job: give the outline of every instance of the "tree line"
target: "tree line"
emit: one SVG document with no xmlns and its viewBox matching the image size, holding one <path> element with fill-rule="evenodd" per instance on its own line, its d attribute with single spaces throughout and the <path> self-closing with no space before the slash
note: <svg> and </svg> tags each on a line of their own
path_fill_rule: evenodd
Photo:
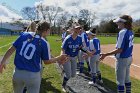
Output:
<svg viewBox="0 0 140 93">
<path fill-rule="evenodd" d="M 72 15 L 67 11 L 65 11 L 62 7 L 56 6 L 50 5 L 52 6 L 46 6 L 41 3 L 34 7 L 24 7 L 21 11 L 22 15 L 24 19 L 32 21 L 39 20 L 45 20 L 49 22 L 51 26 L 52 33 L 50 34 L 59 34 L 61 33 L 60 29 L 63 27 L 70 27 L 71 25 L 74 21 L 78 21 L 85 29 L 85 30 L 89 30 L 91 26 L 92 27 L 96 27 L 99 34 L 100 33 L 117 33 L 119 30 L 118 31 L 117 26 L 114 22 L 113 24 L 113 14 L 107 14 L 109 15 L 107 19 L 106 17 L 106 20 L 102 20 L 99 25 L 93 25 L 97 23 L 95 23 L 95 19 L 98 19 L 95 12 L 85 9 L 81 9 L 76 15 L 76 13 Z M 140 33 L 140 20 L 137 20 L 133 22 L 133 29 L 135 33 Z M 22 25 L 18 19 L 17 23 Z"/>
</svg>

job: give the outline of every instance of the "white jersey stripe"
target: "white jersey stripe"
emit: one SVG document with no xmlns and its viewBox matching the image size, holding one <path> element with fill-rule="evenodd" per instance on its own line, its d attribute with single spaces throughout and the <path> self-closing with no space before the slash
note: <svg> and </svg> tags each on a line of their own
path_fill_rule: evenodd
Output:
<svg viewBox="0 0 140 93">
<path fill-rule="evenodd" d="M 119 37 L 118 38 L 116 47 L 119 48 L 121 48 L 122 43 L 124 39 L 125 34 L 127 30 L 125 29 L 123 29 L 123 30 L 119 32 Z M 125 31 L 124 32 L 124 30 L 125 30 Z"/>
<path fill-rule="evenodd" d="M 94 50 L 95 48 L 93 42 L 93 40 L 90 40 L 89 50 L 90 48 L 90 50 Z"/>
</svg>

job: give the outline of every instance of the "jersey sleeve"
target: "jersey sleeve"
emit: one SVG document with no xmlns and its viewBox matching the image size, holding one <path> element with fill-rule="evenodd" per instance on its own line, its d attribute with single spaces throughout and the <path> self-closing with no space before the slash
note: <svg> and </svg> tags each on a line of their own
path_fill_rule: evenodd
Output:
<svg viewBox="0 0 140 93">
<path fill-rule="evenodd" d="M 84 34 L 84 40 L 87 48 L 89 45 L 88 39 L 86 34 Z"/>
<path fill-rule="evenodd" d="M 125 44 L 125 32 L 127 31 L 123 31 L 119 33 L 117 41 L 116 48 L 118 48 L 123 49 Z"/>
<path fill-rule="evenodd" d="M 84 42 L 84 34 L 83 33 L 81 34 L 82 42 Z"/>
<path fill-rule="evenodd" d="M 89 48 L 91 51 L 95 49 L 93 42 L 93 40 L 90 40 L 89 43 Z"/>
<path fill-rule="evenodd" d="M 79 37 L 80 44 L 79 44 L 82 48 L 83 46 L 82 37 Z"/>
<path fill-rule="evenodd" d="M 49 43 L 46 41 L 46 43 L 43 43 L 42 49 L 42 53 L 41 58 L 43 60 L 49 60 L 51 58 L 50 47 Z"/>
<path fill-rule="evenodd" d="M 68 45 L 68 38 L 65 38 L 62 44 L 61 48 L 65 50 L 66 50 L 66 49 Z"/>
<path fill-rule="evenodd" d="M 100 45 L 98 40 L 97 39 L 93 41 L 94 47 L 96 50 L 96 51 L 100 50 Z"/>
<path fill-rule="evenodd" d="M 22 36 L 19 36 L 15 42 L 13 42 L 13 46 L 16 48 L 17 48 L 21 40 Z"/>
</svg>

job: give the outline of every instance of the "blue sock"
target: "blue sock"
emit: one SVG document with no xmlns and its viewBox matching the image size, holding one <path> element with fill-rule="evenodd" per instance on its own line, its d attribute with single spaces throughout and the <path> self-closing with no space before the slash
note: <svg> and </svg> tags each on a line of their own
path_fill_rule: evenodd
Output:
<svg viewBox="0 0 140 93">
<path fill-rule="evenodd" d="M 26 93 L 27 89 L 27 87 L 24 87 L 23 93 Z"/>
<path fill-rule="evenodd" d="M 84 67 L 84 62 L 80 62 L 80 73 L 83 73 Z"/>
<path fill-rule="evenodd" d="M 77 62 L 77 68 L 81 67 L 80 66 L 80 62 Z"/>
<path fill-rule="evenodd" d="M 101 80 L 102 80 L 101 74 L 99 70 L 97 73 L 97 76 L 100 81 Z"/>
<path fill-rule="evenodd" d="M 122 86 L 118 85 L 118 93 L 124 93 L 124 86 Z"/>
<path fill-rule="evenodd" d="M 65 76 L 63 79 L 63 81 L 62 86 L 66 86 L 66 84 L 68 80 Z"/>
<path fill-rule="evenodd" d="M 96 83 L 96 73 L 93 73 L 92 75 L 92 79 L 93 83 Z"/>
<path fill-rule="evenodd" d="M 125 83 L 126 93 L 131 93 L 131 82 L 127 83 Z"/>
</svg>

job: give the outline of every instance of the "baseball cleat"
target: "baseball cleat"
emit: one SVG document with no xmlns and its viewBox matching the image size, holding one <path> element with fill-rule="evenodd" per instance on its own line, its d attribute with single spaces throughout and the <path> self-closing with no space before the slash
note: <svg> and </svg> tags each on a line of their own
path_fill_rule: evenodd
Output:
<svg viewBox="0 0 140 93">
<path fill-rule="evenodd" d="M 65 93 L 67 92 L 65 88 L 63 86 L 62 91 Z"/>
<path fill-rule="evenodd" d="M 101 80 L 97 81 L 101 84 L 103 84 L 103 80 Z"/>
<path fill-rule="evenodd" d="M 94 81 L 89 81 L 88 84 L 91 85 L 95 86 L 96 88 L 97 84 L 95 83 L 92 82 Z"/>
</svg>

